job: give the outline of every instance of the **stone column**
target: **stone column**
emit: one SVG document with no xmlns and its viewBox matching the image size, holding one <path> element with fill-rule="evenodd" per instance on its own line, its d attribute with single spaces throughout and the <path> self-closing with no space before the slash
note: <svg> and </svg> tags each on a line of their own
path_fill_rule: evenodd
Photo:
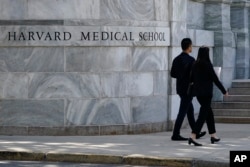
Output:
<svg viewBox="0 0 250 167">
<path fill-rule="evenodd" d="M 231 87 L 232 80 L 234 79 L 235 59 L 235 38 L 234 34 L 231 30 L 230 19 L 230 14 L 231 0 L 206 0 L 205 9 L 205 29 L 214 31 L 215 40 L 214 55 L 213 61 L 214 65 L 214 66 L 221 67 L 221 79 L 225 87 L 227 88 Z"/>
<path fill-rule="evenodd" d="M 236 79 L 245 79 L 249 78 L 249 60 L 250 62 L 249 55 L 249 29 L 248 25 L 249 21 L 248 14 L 249 9 L 247 8 L 250 6 L 250 2 L 249 2 L 245 0 L 233 0 L 233 2 L 231 6 L 231 24 L 232 30 L 235 34 L 236 40 L 236 71 L 235 76 L 236 74 Z"/>
</svg>

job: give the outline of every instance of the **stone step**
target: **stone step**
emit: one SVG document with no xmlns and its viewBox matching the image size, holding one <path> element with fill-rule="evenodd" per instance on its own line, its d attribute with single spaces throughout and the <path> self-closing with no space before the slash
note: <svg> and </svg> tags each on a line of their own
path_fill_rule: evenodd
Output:
<svg viewBox="0 0 250 167">
<path fill-rule="evenodd" d="M 214 109 L 213 111 L 215 116 L 223 116 L 238 117 L 250 117 L 250 109 Z"/>
<path fill-rule="evenodd" d="M 232 84 L 232 87 L 235 88 L 250 88 L 250 80 L 234 80 Z"/>
<path fill-rule="evenodd" d="M 215 117 L 215 121 L 219 123 L 237 123 L 246 124 L 250 123 L 250 80 L 234 80 L 232 84 L 232 88 L 229 89 L 229 92 L 230 96 L 226 97 L 224 97 L 224 102 L 216 102 L 212 104 L 213 109 Z"/>
<path fill-rule="evenodd" d="M 220 116 L 215 116 L 215 122 L 218 123 L 225 123 L 240 124 L 250 124 L 250 117 L 236 117 Z"/>
<path fill-rule="evenodd" d="M 212 108 L 215 109 L 250 109 L 250 101 L 249 103 L 247 102 L 216 102 L 212 103 Z"/>
<path fill-rule="evenodd" d="M 230 88 L 229 90 L 229 94 L 232 95 L 250 95 L 250 88 Z"/>
<path fill-rule="evenodd" d="M 229 95 L 231 96 L 224 97 L 224 101 L 227 102 L 250 102 L 250 96 L 248 95 Z"/>
</svg>

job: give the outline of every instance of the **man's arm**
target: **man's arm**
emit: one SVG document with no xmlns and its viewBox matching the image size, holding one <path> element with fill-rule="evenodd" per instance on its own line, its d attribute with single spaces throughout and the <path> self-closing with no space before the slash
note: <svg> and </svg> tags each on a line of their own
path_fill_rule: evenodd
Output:
<svg viewBox="0 0 250 167">
<path fill-rule="evenodd" d="M 178 66 L 177 61 L 175 58 L 172 64 L 171 73 L 171 77 L 176 78 L 178 77 Z"/>
</svg>

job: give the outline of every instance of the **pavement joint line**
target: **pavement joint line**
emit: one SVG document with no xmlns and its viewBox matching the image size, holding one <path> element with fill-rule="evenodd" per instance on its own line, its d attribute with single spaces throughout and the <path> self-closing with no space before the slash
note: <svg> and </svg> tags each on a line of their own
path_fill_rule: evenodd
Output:
<svg viewBox="0 0 250 167">
<path fill-rule="evenodd" d="M 225 162 L 213 161 L 203 160 L 199 158 L 168 158 L 152 156 L 134 155 L 114 155 L 100 154 L 96 154 L 74 153 L 76 154 L 68 153 L 48 153 L 30 152 L 26 152 L 4 151 L 0 151 L 0 160 L 27 161 L 36 161 L 59 162 L 70 162 L 77 163 L 108 164 L 134 165 L 155 166 L 160 166 L 183 167 L 212 167 L 210 166 L 217 167 L 228 167 L 229 163 Z"/>
</svg>

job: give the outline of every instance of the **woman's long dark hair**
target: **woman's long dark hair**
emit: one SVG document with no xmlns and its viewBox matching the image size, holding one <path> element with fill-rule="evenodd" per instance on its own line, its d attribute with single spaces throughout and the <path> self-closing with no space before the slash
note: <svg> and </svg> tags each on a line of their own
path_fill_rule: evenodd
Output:
<svg viewBox="0 0 250 167">
<path fill-rule="evenodd" d="M 204 65 L 205 64 L 210 64 L 208 65 L 212 64 L 209 56 L 209 48 L 207 47 L 200 47 L 198 52 L 198 56 L 196 62 L 197 63 L 195 63 L 198 68 L 202 68 Z"/>
</svg>

